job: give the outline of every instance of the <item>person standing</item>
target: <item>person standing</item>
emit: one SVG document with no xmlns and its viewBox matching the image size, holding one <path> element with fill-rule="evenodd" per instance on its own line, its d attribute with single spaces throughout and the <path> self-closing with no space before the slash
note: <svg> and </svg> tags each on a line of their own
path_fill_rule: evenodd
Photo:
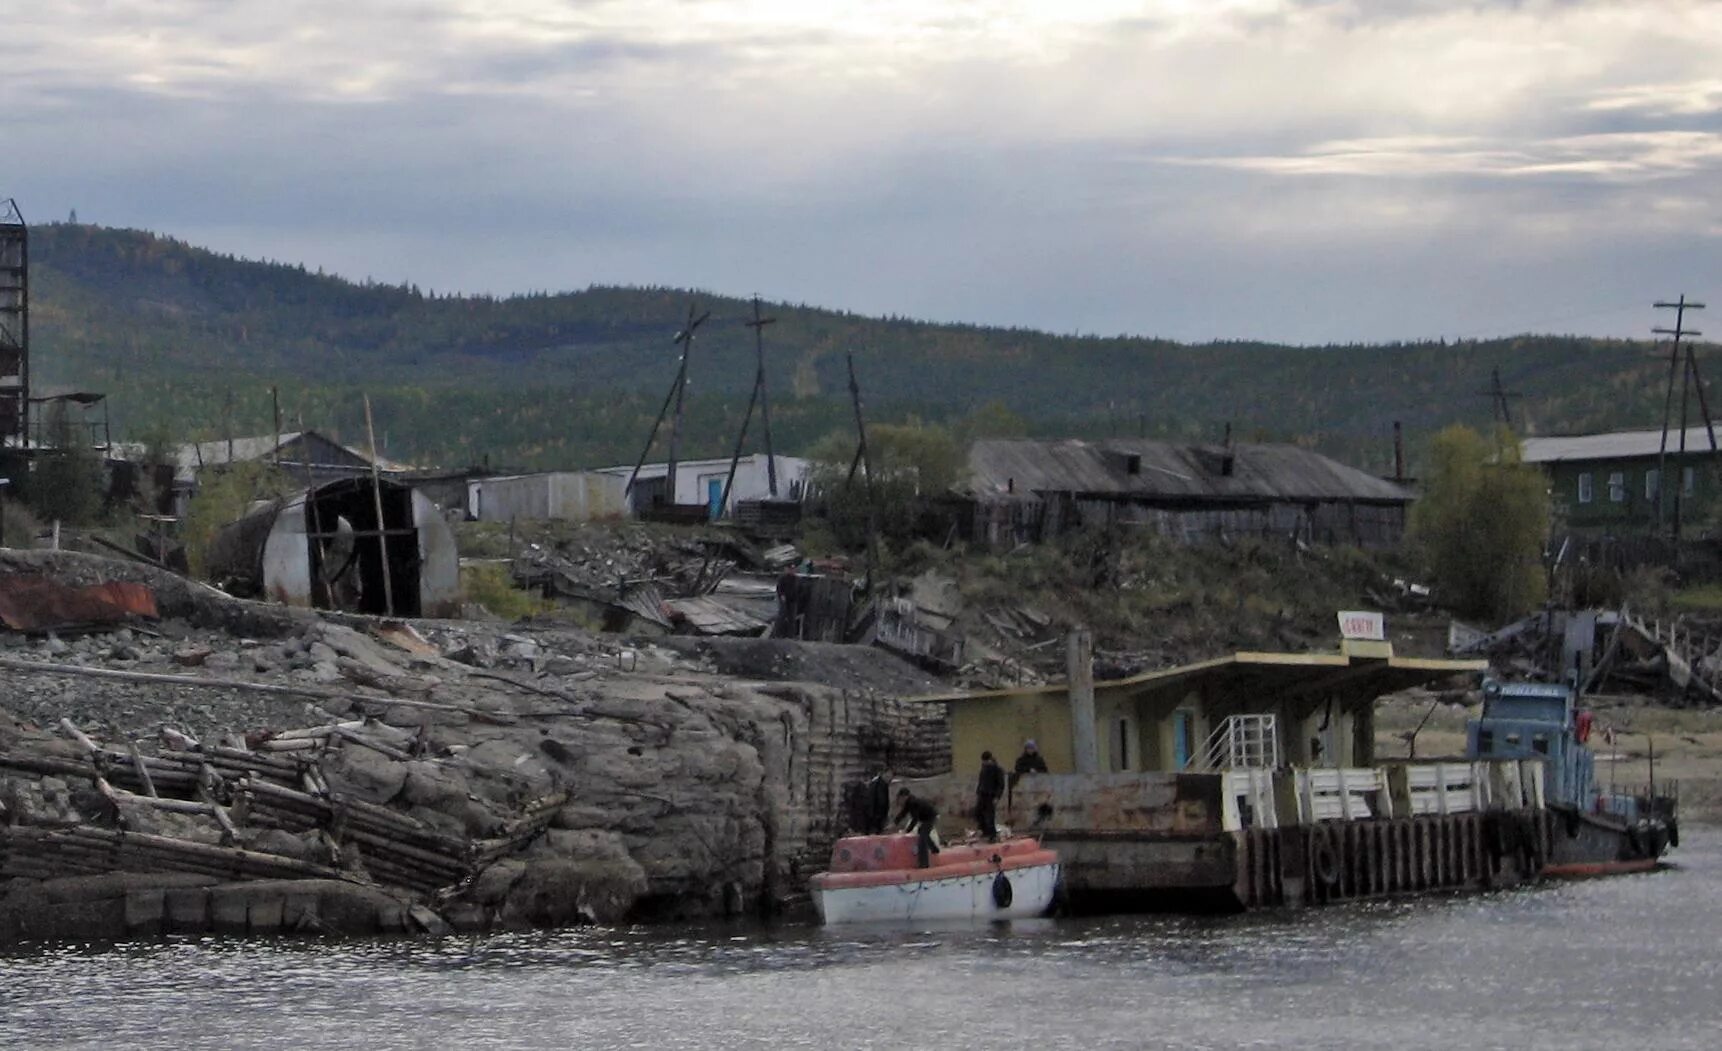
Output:
<svg viewBox="0 0 1722 1051">
<path fill-rule="evenodd" d="M 901 807 L 892 822 L 902 827 L 905 831 L 917 833 L 917 868 L 929 868 L 931 855 L 940 851 L 933 837 L 938 815 L 937 809 L 929 802 L 913 795 L 907 787 L 898 790 L 897 798 Z"/>
<path fill-rule="evenodd" d="M 1038 751 L 1036 742 L 1032 739 L 1024 741 L 1023 752 L 1016 760 L 1014 766 L 1014 773 L 1019 776 L 1024 774 L 1037 772 L 1042 773 L 1048 772 L 1048 767 L 1044 758 Z"/>
<path fill-rule="evenodd" d="M 887 766 L 865 784 L 863 833 L 873 835 L 885 833 L 890 825 L 891 807 L 890 785 L 893 779 L 893 771 Z"/>
<path fill-rule="evenodd" d="M 975 817 L 980 830 L 989 842 L 997 842 L 996 809 L 998 798 L 1004 794 L 1005 784 L 1005 773 L 990 751 L 984 751 L 976 791 Z"/>
</svg>

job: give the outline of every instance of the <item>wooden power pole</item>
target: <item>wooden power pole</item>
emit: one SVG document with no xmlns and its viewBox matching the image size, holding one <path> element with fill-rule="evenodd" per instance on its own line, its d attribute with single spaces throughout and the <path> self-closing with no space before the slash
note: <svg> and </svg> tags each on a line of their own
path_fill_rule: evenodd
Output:
<svg viewBox="0 0 1722 1051">
<path fill-rule="evenodd" d="M 1670 336 L 1669 368 L 1657 472 L 1658 534 L 1667 523 L 1668 491 L 1674 489 L 1672 539 L 1679 542 L 1682 526 L 1682 478 L 1673 486 L 1668 485 L 1667 464 L 1669 431 L 1676 371 L 1680 371 L 1680 399 L 1678 448 L 1679 466 L 1684 467 L 1686 447 L 1688 390 L 1697 380 L 1696 360 L 1690 344 L 1682 345 L 1684 338 L 1702 335 L 1698 331 L 1684 328 L 1684 315 L 1687 310 L 1704 310 L 1704 304 L 1690 301 L 1683 294 L 1674 302 L 1659 301 L 1654 304 L 1655 309 L 1673 309 L 1677 320 L 1673 328 L 1655 327 L 1652 333 Z M 1712 452 L 1716 452 L 1716 441 L 1705 398 L 1699 384 L 1699 398 L 1711 444 Z"/>
</svg>

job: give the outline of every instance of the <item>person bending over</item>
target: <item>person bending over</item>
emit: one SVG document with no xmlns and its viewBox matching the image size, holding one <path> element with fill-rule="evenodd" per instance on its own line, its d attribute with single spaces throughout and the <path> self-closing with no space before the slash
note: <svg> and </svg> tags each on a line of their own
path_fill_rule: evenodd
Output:
<svg viewBox="0 0 1722 1051">
<path fill-rule="evenodd" d="M 915 832 L 917 836 L 917 868 L 929 868 L 931 854 L 940 852 L 933 836 L 938 816 L 937 810 L 931 803 L 912 794 L 908 788 L 901 788 L 897 795 L 899 810 L 893 822 L 907 832 Z"/>
</svg>

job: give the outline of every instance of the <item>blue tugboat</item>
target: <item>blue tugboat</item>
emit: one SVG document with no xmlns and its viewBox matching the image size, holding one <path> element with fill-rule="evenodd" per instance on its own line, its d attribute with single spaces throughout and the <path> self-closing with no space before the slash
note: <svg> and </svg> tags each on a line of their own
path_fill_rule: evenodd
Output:
<svg viewBox="0 0 1722 1051">
<path fill-rule="evenodd" d="M 1548 860 L 1541 874 L 1552 877 L 1576 877 L 1651 870 L 1670 846 L 1678 847 L 1677 785 L 1652 783 L 1640 789 L 1602 788 L 1595 779 L 1595 756 L 1587 744 L 1592 725 L 1591 713 L 1577 708 L 1573 688 L 1560 684 L 1487 682 L 1483 683 L 1484 707 L 1480 718 L 1467 723 L 1468 756 L 1473 759 L 1546 759 L 1545 793 L 1547 810 L 1553 819 Z"/>
</svg>

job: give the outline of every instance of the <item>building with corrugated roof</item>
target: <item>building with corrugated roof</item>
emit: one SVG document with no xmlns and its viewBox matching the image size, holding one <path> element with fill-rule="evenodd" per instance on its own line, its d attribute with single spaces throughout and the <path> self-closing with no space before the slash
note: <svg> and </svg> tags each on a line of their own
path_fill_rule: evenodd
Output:
<svg viewBox="0 0 1722 1051">
<path fill-rule="evenodd" d="M 968 474 L 956 493 L 970 519 L 970 538 L 997 546 L 1043 539 L 1080 527 L 1129 524 L 1185 540 L 1216 536 L 1280 535 L 1315 543 L 1386 547 L 1400 542 L 1414 495 L 1407 487 L 1346 465 L 1311 450 L 1284 444 L 1243 443 L 1223 445 L 1183 444 L 1146 439 L 1066 440 L 995 439 L 975 441 L 968 452 Z"/>
<path fill-rule="evenodd" d="M 1541 466 L 1549 480 L 1551 509 L 1570 531 L 1581 533 L 1635 533 L 1651 531 L 1671 519 L 1677 496 L 1685 519 L 1691 522 L 1694 510 L 1712 503 L 1722 490 L 1717 473 L 1719 458 L 1709 428 L 1702 426 L 1686 429 L 1658 429 L 1526 438 L 1520 444 L 1522 462 Z M 1672 488 L 1663 495 L 1663 470 Z"/>
</svg>

